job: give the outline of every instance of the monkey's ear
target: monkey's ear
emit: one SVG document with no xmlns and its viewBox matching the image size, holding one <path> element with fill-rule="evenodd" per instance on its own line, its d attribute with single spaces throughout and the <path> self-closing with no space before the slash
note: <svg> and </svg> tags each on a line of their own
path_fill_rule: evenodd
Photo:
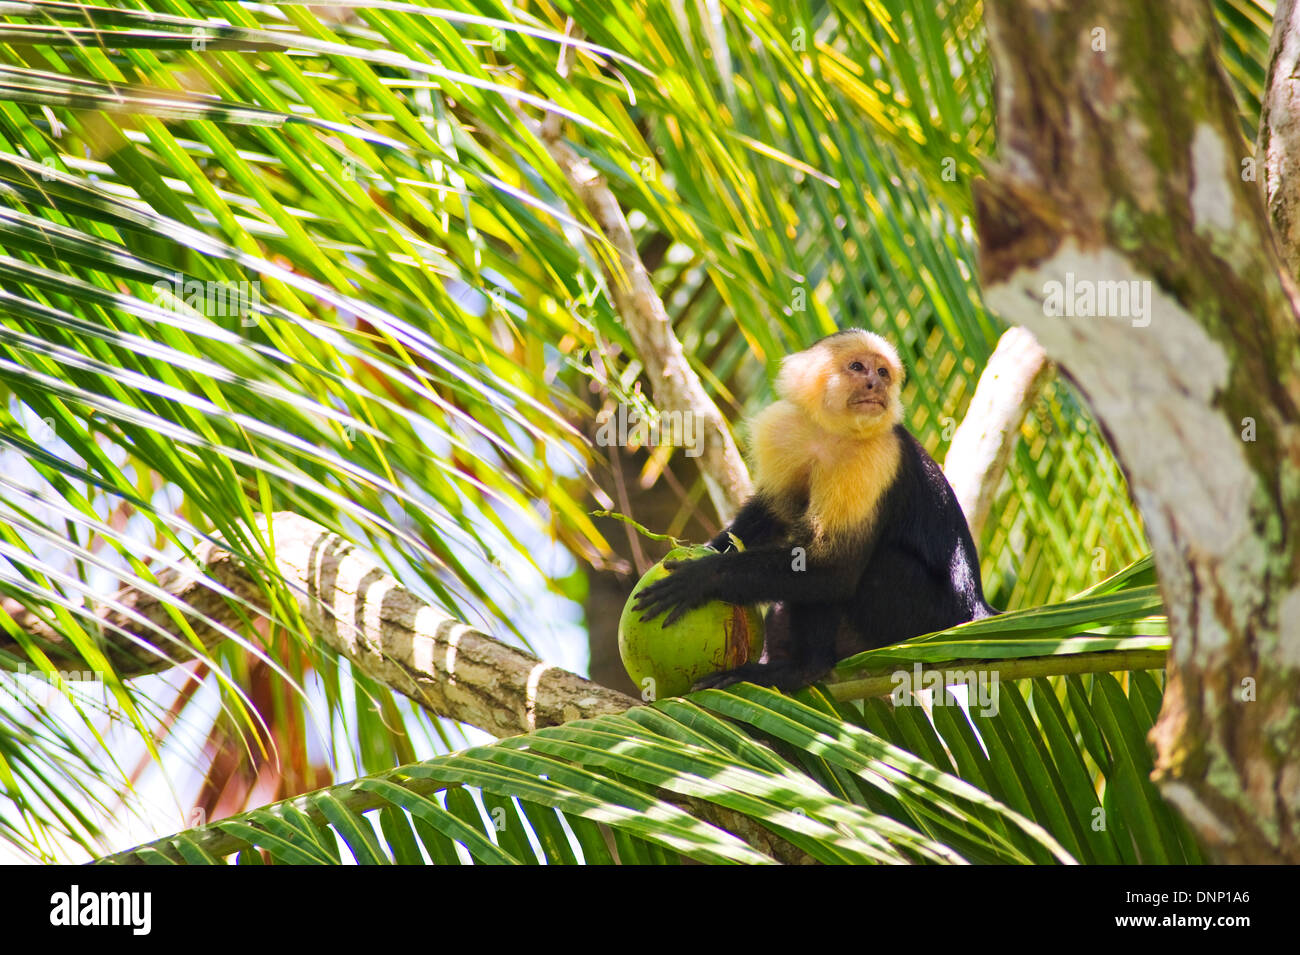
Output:
<svg viewBox="0 0 1300 955">
<path fill-rule="evenodd" d="M 822 371 L 823 361 L 818 349 L 814 348 L 792 354 L 784 358 L 775 385 L 777 394 L 799 406 L 805 407 L 818 404 L 819 389 L 823 386 L 825 375 Z"/>
</svg>

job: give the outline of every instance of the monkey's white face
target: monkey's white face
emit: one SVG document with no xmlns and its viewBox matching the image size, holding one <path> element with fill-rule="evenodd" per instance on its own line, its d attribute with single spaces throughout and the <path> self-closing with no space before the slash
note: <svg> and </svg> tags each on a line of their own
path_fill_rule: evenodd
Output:
<svg viewBox="0 0 1300 955">
<path fill-rule="evenodd" d="M 846 412 L 873 418 L 886 413 L 895 393 L 897 372 L 885 356 L 865 349 L 836 356 L 839 366 L 835 372 L 834 390 L 842 397 Z"/>
<path fill-rule="evenodd" d="M 851 338 L 826 349 L 826 386 L 823 398 L 823 409 L 834 430 L 846 430 L 858 435 L 864 435 L 891 426 L 901 418 L 899 398 L 902 370 L 897 357 L 857 338 Z"/>
<path fill-rule="evenodd" d="M 836 335 L 786 359 L 777 387 L 785 397 L 804 409 L 824 431 L 853 437 L 866 437 L 890 427 L 901 419 L 900 391 L 903 375 L 902 366 L 894 349 L 882 337 L 860 330 L 853 333 Z"/>
</svg>

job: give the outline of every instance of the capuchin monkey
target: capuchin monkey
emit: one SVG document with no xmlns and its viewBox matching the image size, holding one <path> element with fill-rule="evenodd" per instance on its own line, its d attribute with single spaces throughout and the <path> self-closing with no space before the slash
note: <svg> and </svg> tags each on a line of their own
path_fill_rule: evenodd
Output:
<svg viewBox="0 0 1300 955">
<path fill-rule="evenodd" d="M 902 365 L 895 349 L 877 334 L 850 328 L 784 359 L 776 384 L 779 400 L 760 413 L 752 430 L 757 489 L 730 525 L 709 544 L 721 553 L 694 560 L 669 562 L 670 575 L 640 592 L 635 608 L 648 620 L 664 614 L 667 626 L 687 611 L 716 599 L 734 604 L 775 603 L 768 616 L 764 662 L 752 663 L 702 679 L 694 688 L 721 687 L 745 680 L 790 691 L 824 677 L 840 658 L 997 613 L 984 599 L 977 555 L 965 517 L 940 467 L 901 423 Z"/>
</svg>

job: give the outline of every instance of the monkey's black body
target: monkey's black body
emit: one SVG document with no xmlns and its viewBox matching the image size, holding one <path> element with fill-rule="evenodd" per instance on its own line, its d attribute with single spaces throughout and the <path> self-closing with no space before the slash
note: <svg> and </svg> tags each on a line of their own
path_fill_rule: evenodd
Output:
<svg viewBox="0 0 1300 955">
<path fill-rule="evenodd" d="M 998 613 L 984 599 L 977 553 L 965 518 L 943 471 L 901 423 L 892 429 L 901 449 L 896 477 L 881 499 L 870 529 L 826 547 L 812 540 L 812 529 L 802 516 L 790 522 L 779 514 L 804 511 L 808 501 L 775 503 L 756 493 L 743 507 L 729 527 L 710 543 L 723 553 L 678 564 L 669 576 L 642 592 L 638 606 L 648 619 L 667 610 L 666 624 L 684 611 L 715 599 L 737 604 L 779 603 L 769 615 L 766 662 L 746 665 L 701 681 L 700 686 L 724 686 L 744 679 L 789 690 L 821 678 L 843 657 Z M 806 551 L 806 567 L 797 565 L 795 547 Z M 729 533 L 743 541 L 743 552 L 730 547 Z"/>
</svg>

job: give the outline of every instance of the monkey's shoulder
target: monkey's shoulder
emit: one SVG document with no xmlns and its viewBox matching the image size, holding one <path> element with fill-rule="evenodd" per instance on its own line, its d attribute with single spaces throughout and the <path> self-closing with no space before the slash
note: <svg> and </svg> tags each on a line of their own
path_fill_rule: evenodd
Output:
<svg viewBox="0 0 1300 955">
<path fill-rule="evenodd" d="M 941 512 L 945 514 L 954 511 L 961 516 L 956 497 L 941 467 L 910 432 L 901 424 L 895 427 L 901 452 L 900 461 L 899 482 L 913 506 L 934 513 Z"/>
<path fill-rule="evenodd" d="M 955 494 L 942 469 L 914 436 L 900 426 L 900 446 L 903 451 L 898 479 L 889 494 L 887 526 L 881 529 L 883 539 L 921 560 L 924 565 L 946 574 L 960 573 L 978 583 L 978 559 L 967 521 Z"/>
</svg>

